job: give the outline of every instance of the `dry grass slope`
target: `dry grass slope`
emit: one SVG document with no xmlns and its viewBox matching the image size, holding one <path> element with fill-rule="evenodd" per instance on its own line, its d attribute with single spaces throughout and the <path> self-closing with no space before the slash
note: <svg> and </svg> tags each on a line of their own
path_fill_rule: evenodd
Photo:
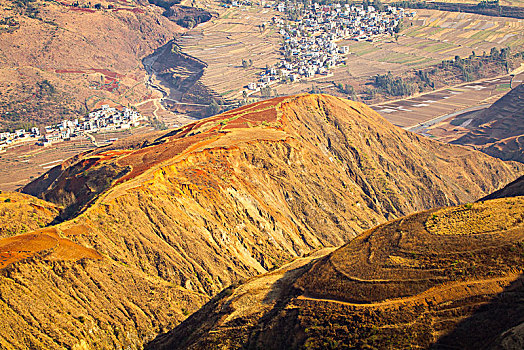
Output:
<svg viewBox="0 0 524 350">
<path fill-rule="evenodd" d="M 524 259 L 524 227 L 522 223 L 524 197 L 498 199 L 477 203 L 472 207 L 459 206 L 422 212 L 381 225 L 358 236 L 346 245 L 328 255 L 312 257 L 301 264 L 293 263 L 276 272 L 252 279 L 240 286 L 224 291 L 178 327 L 149 344 L 149 349 L 261 348 L 276 349 L 283 348 L 336 349 L 365 348 L 397 349 L 410 347 L 440 349 L 457 348 L 466 349 L 493 348 L 516 349 L 522 336 L 524 287 L 522 263 Z M 469 223 L 467 233 L 459 227 L 457 231 L 444 233 L 425 229 L 437 214 L 442 227 L 451 227 L 467 208 L 470 212 L 465 221 Z M 475 221 L 484 222 L 488 216 L 499 222 L 516 216 L 520 219 L 488 232 Z"/>
<path fill-rule="evenodd" d="M 359 233 L 389 219 L 432 207 L 472 201 L 500 187 L 523 172 L 522 164 L 501 161 L 462 147 L 446 145 L 422 138 L 393 126 L 365 105 L 324 95 L 302 95 L 264 101 L 190 124 L 178 129 L 127 140 L 81 154 L 54 168 L 24 189 L 28 192 L 64 206 L 61 216 L 66 221 L 42 231 L 12 237 L 0 244 L 7 260 L 0 271 L 1 305 L 0 334 L 7 348 L 116 347 L 140 348 L 143 342 L 172 327 L 222 289 L 242 279 L 279 267 L 285 262 L 323 247 L 340 246 Z M 35 307 L 27 308 L 28 300 L 35 300 Z M 13 338 L 19 331 L 28 338 Z"/>
<path fill-rule="evenodd" d="M 59 214 L 59 209 L 56 205 L 28 195 L 14 192 L 4 192 L 0 194 L 0 238 L 8 237 L 14 235 L 35 230 L 46 226 L 54 220 Z"/>
</svg>

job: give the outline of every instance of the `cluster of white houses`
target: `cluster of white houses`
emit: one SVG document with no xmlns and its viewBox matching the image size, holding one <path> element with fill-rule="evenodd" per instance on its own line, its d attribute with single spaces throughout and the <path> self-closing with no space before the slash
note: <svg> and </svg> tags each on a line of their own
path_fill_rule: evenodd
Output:
<svg viewBox="0 0 524 350">
<path fill-rule="evenodd" d="M 128 129 L 139 125 L 141 121 L 147 120 L 147 118 L 136 111 L 126 108 L 121 111 L 108 105 L 103 105 L 101 109 L 91 112 L 81 120 L 77 119 L 71 120 L 63 120 L 58 124 L 45 127 L 45 133 L 41 136 L 39 128 L 33 127 L 29 132 L 22 128 L 12 133 L 8 132 L 0 133 L 0 150 L 15 143 L 31 141 L 37 139 L 39 145 L 45 146 L 55 142 L 67 140 L 73 137 L 89 133 Z"/>
<path fill-rule="evenodd" d="M 40 131 L 36 126 L 30 129 L 32 130 L 18 129 L 13 132 L 0 132 L 0 151 L 2 151 L 8 146 L 19 142 L 23 142 L 30 141 L 36 139 L 40 136 Z"/>
<path fill-rule="evenodd" d="M 404 18 L 413 16 L 415 12 L 407 12 L 403 9 L 390 6 L 386 6 L 383 11 L 377 11 L 372 5 L 365 8 L 360 5 L 339 4 L 323 5 L 312 3 L 303 11 L 297 11 L 294 4 L 277 3 L 275 7 L 279 12 L 295 13 L 295 16 L 288 16 L 284 19 L 279 17 L 273 17 L 272 22 L 279 28 L 284 41 L 282 50 L 284 57 L 278 64 L 276 68 L 270 68 L 261 74 L 258 82 L 249 84 L 248 89 L 255 90 L 283 79 L 294 81 L 304 78 L 310 78 L 318 74 L 328 74 L 330 69 L 345 62 L 344 58 L 349 52 L 349 46 L 340 46 L 336 43 L 342 40 L 372 41 L 379 36 L 394 34 L 395 29 Z M 298 18 L 296 13 L 302 13 Z"/>
<path fill-rule="evenodd" d="M 55 125 L 45 127 L 45 135 L 41 140 L 43 145 L 62 140 L 66 140 L 72 137 L 87 133 L 110 131 L 128 129 L 139 125 L 141 121 L 148 119 L 136 111 L 126 108 L 121 111 L 108 105 L 103 105 L 101 109 L 91 112 L 81 122 L 77 119 L 72 120 L 64 120 Z"/>
</svg>

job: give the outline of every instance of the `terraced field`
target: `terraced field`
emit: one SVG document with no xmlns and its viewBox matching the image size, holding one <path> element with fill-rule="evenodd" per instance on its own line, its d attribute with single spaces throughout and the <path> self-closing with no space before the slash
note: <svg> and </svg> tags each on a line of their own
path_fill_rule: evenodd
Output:
<svg viewBox="0 0 524 350">
<path fill-rule="evenodd" d="M 397 76 L 414 69 L 418 69 L 437 64 L 446 59 L 451 59 L 457 56 L 465 57 L 470 55 L 474 50 L 476 54 L 482 54 L 485 50 L 488 54 L 492 47 L 502 48 L 509 47 L 515 52 L 524 49 L 524 22 L 518 19 L 499 17 L 492 17 L 467 13 L 461 13 L 419 9 L 415 17 L 405 22 L 405 28 L 396 39 L 390 36 L 385 36 L 373 42 L 362 41 L 358 42 L 350 40 L 338 42 L 340 46 L 345 45 L 349 46 L 350 52 L 346 59 L 345 65 L 337 67 L 330 76 L 322 76 L 296 84 L 279 85 L 277 89 L 280 94 L 287 94 L 308 91 L 314 85 L 321 89 L 325 88 L 330 89 L 332 81 L 351 84 L 356 87 L 365 84 L 373 76 L 377 74 L 384 74 L 389 71 Z"/>
<path fill-rule="evenodd" d="M 227 9 L 211 7 L 219 11 L 220 16 L 200 26 L 181 37 L 177 42 L 185 53 L 205 61 L 208 65 L 201 82 L 216 91 L 226 99 L 241 98 L 243 89 L 248 83 L 257 80 L 256 74 L 267 65 L 274 65 L 280 56 L 278 52 L 280 36 L 276 30 L 268 25 L 264 30 L 261 26 L 275 15 L 273 10 L 254 7 L 231 8 Z M 249 68 L 242 68 L 242 59 L 248 60 L 252 59 L 253 65 Z"/>
<path fill-rule="evenodd" d="M 279 95 L 290 95 L 310 91 L 313 87 L 327 93 L 336 93 L 332 83 L 352 84 L 357 90 L 365 90 L 366 85 L 374 75 L 390 72 L 394 75 L 401 75 L 410 71 L 438 64 L 443 60 L 469 56 L 474 50 L 477 55 L 494 48 L 510 47 L 515 52 L 524 48 L 524 22 L 518 19 L 486 16 L 473 14 L 419 9 L 414 17 L 406 21 L 405 28 L 396 39 L 390 36 L 385 36 L 373 42 L 339 41 L 339 46 L 346 45 L 350 47 L 350 53 L 346 58 L 345 64 L 334 69 L 331 74 L 318 76 L 297 83 L 272 85 Z M 271 17 L 279 14 L 270 9 L 264 9 L 257 6 L 223 9 L 216 2 L 207 0 L 196 4 L 217 12 L 219 16 L 185 34 L 177 41 L 184 52 L 208 63 L 201 81 L 226 99 L 240 99 L 247 83 L 257 81 L 257 74 L 264 68 L 277 62 L 281 57 L 278 51 L 281 38 L 275 27 L 269 24 Z M 424 100 L 434 100 L 428 97 L 420 102 L 414 101 L 403 110 L 393 111 L 383 107 L 385 117 L 399 126 L 411 126 L 472 105 L 482 104 L 485 99 L 501 96 L 510 86 L 498 85 L 487 94 L 480 94 L 475 89 L 465 101 L 455 101 L 460 91 L 450 94 L 449 99 L 437 112 Z M 253 65 L 247 69 L 242 67 L 242 59 L 252 60 Z M 457 83 L 441 81 L 436 88 Z M 428 110 L 420 113 L 424 103 L 428 105 Z M 264 23 L 269 23 L 265 28 L 261 27 Z"/>
<path fill-rule="evenodd" d="M 435 64 L 458 55 L 462 57 L 470 55 L 474 50 L 478 55 L 484 51 L 489 52 L 492 47 L 510 47 L 516 51 L 521 50 L 524 45 L 524 21 L 512 18 L 492 17 L 463 13 L 447 12 L 432 10 L 417 10 L 417 14 L 413 19 L 406 22 L 405 27 L 397 41 L 391 37 L 387 36 L 375 42 L 363 42 L 347 41 L 340 44 L 349 46 L 351 54 L 346 62 L 352 75 L 359 78 L 367 77 L 372 72 L 382 73 L 388 70 L 394 73 L 398 73 Z M 339 75 L 336 70 L 335 76 Z"/>
<path fill-rule="evenodd" d="M 417 15 L 409 24 L 410 26 L 403 33 L 406 37 L 427 40 L 429 48 L 435 42 L 439 42 L 453 44 L 449 48 L 444 47 L 435 52 L 445 55 L 453 51 L 461 52 L 463 50 L 473 49 L 478 52 L 483 50 L 488 51 L 492 46 L 519 48 L 524 42 L 524 36 L 521 34 L 524 27 L 522 20 L 512 18 L 492 17 L 465 13 L 436 11 L 434 10 L 418 10 Z M 418 44 L 416 40 L 406 46 L 413 46 Z"/>
</svg>

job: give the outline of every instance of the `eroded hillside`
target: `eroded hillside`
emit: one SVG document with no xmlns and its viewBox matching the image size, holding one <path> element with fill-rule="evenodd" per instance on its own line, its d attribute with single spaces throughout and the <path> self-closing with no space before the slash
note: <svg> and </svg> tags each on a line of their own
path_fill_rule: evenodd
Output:
<svg viewBox="0 0 524 350">
<path fill-rule="evenodd" d="M 17 348 L 74 346 L 139 348 L 143 342 L 172 327 L 219 291 L 231 284 L 282 265 L 286 261 L 324 247 L 339 246 L 364 230 L 393 218 L 422 209 L 473 201 L 513 180 L 523 171 L 522 164 L 504 162 L 465 148 L 437 143 L 394 127 L 365 105 L 323 95 L 304 95 L 264 101 L 190 124 L 176 130 L 118 142 L 80 155 L 62 164 L 27 186 L 24 190 L 63 207 L 61 217 L 65 222 L 52 227 L 0 241 L 0 251 L 3 257 L 1 288 L 2 300 L 0 330 L 4 346 Z M 16 332 L 26 334 L 26 338 L 15 337 Z"/>
<path fill-rule="evenodd" d="M 42 228 L 50 224 L 55 218 L 59 216 L 59 212 L 60 208 L 53 204 L 28 195 L 15 192 L 4 192 L 0 194 L 0 216 L 2 219 L 0 222 L 0 238 L 7 237 L 22 233 L 28 232 Z"/>
<path fill-rule="evenodd" d="M 521 300 L 524 295 L 523 265 L 524 259 L 524 196 L 491 200 L 483 202 L 422 212 L 379 226 L 360 235 L 341 248 L 328 255 L 299 259 L 274 272 L 252 279 L 240 286 L 226 290 L 183 323 L 172 331 L 150 343 L 148 349 L 206 349 L 210 348 L 325 349 L 377 348 L 382 349 L 424 348 L 441 349 L 519 349 L 523 339 L 524 307 Z"/>
</svg>

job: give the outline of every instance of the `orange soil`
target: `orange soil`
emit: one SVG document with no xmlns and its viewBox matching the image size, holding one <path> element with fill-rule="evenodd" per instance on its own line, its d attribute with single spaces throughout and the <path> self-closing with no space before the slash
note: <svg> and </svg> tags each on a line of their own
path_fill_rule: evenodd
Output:
<svg viewBox="0 0 524 350">
<path fill-rule="evenodd" d="M 40 253 L 50 253 L 45 257 L 55 260 L 78 260 L 83 258 L 102 259 L 101 255 L 93 249 L 85 247 L 65 238 L 60 237 L 56 228 L 46 228 L 32 232 L 6 238 L 0 240 L 0 270 L 13 263 L 32 257 Z M 75 233 L 84 230 L 85 226 L 71 229 Z"/>
<path fill-rule="evenodd" d="M 65 229 L 62 230 L 62 233 L 66 236 L 71 236 L 84 235 L 88 234 L 88 230 L 90 230 L 84 225 L 80 224 L 69 228 Z"/>
<path fill-rule="evenodd" d="M 177 139 L 156 145 L 137 150 L 117 161 L 120 166 L 132 166 L 132 171 L 117 182 L 122 182 L 135 177 L 141 174 L 153 166 L 174 157 L 182 152 L 192 145 L 210 137 L 211 134 L 206 133 L 189 136 L 183 139 Z"/>
<path fill-rule="evenodd" d="M 125 155 L 116 161 L 119 166 L 132 166 L 132 171 L 118 181 L 117 183 L 123 182 L 129 179 L 136 177 L 155 165 L 172 158 L 177 155 L 185 151 L 191 147 L 196 148 L 204 145 L 217 137 L 225 135 L 225 132 L 235 132 L 234 129 L 248 128 L 253 126 L 257 126 L 264 122 L 272 123 L 278 120 L 276 107 L 285 97 L 281 97 L 256 103 L 252 105 L 241 107 L 216 116 L 197 121 L 182 127 L 176 134 L 166 136 L 162 139 L 158 140 L 158 144 L 131 151 L 110 151 L 98 154 L 95 165 L 102 161 L 117 157 L 123 154 Z M 206 124 L 210 127 L 205 128 Z M 236 116 L 240 116 L 233 120 Z"/>
</svg>

